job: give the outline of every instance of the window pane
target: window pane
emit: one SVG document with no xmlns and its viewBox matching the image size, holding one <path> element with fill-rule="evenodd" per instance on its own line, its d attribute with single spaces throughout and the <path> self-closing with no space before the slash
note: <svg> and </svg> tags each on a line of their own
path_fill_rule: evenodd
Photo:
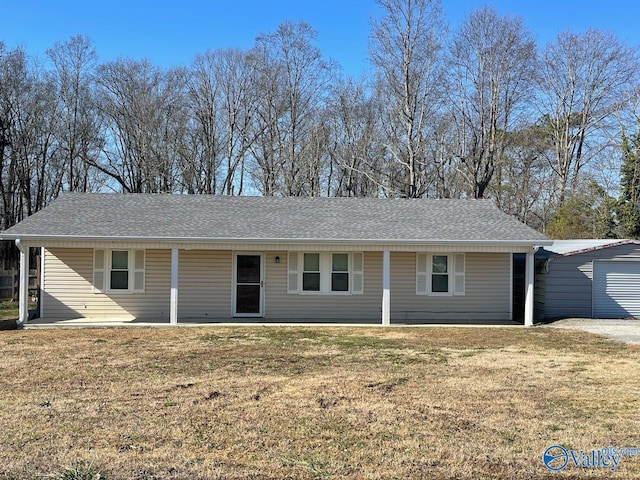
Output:
<svg viewBox="0 0 640 480">
<path fill-rule="evenodd" d="M 128 251 L 112 251 L 112 269 L 124 269 L 124 270 L 128 269 Z"/>
<path fill-rule="evenodd" d="M 348 254 L 333 254 L 332 268 L 334 272 L 338 271 L 339 272 L 348 272 Z"/>
<path fill-rule="evenodd" d="M 447 259 L 448 259 L 446 255 L 434 255 L 432 262 L 432 273 L 448 273 Z"/>
<path fill-rule="evenodd" d="M 236 285 L 236 313 L 241 314 L 247 314 L 260 313 L 260 291 L 261 287 L 258 285 Z"/>
<path fill-rule="evenodd" d="M 319 253 L 304 253 L 304 271 L 319 271 Z"/>
<path fill-rule="evenodd" d="M 332 273 L 332 291 L 349 291 L 349 282 L 348 273 Z"/>
<path fill-rule="evenodd" d="M 448 286 L 448 275 L 444 274 L 445 275 L 433 274 L 432 277 L 432 292 L 441 292 L 445 293 L 449 291 Z"/>
<path fill-rule="evenodd" d="M 303 273 L 303 291 L 320 291 L 320 273 Z"/>
<path fill-rule="evenodd" d="M 128 290 L 128 271 L 111 271 L 111 281 L 110 288 L 114 290 Z"/>
<path fill-rule="evenodd" d="M 260 283 L 260 269 L 261 257 L 258 255 L 237 255 L 237 283 L 247 284 L 248 283 Z"/>
</svg>

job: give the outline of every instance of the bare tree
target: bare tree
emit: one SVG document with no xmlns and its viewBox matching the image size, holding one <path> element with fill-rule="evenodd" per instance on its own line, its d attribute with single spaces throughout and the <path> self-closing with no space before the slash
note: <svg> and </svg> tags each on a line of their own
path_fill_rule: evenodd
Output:
<svg viewBox="0 0 640 480">
<path fill-rule="evenodd" d="M 308 141 L 305 157 L 300 175 L 299 182 L 304 188 L 300 193 L 301 195 L 314 197 L 323 196 L 329 196 L 331 192 L 330 178 L 331 160 L 329 153 L 331 138 L 331 130 L 330 121 L 326 109 L 315 113 L 313 118 L 313 122 L 309 128 L 307 135 Z"/>
<path fill-rule="evenodd" d="M 556 40 L 545 47 L 539 67 L 539 98 L 537 103 L 541 111 L 542 123 L 553 147 L 547 152 L 547 159 L 556 176 L 558 194 L 557 203 L 561 206 L 567 197 L 575 191 L 581 170 L 606 148 L 612 136 L 607 130 L 614 114 L 628 101 L 628 89 L 636 84 L 638 69 L 637 51 L 622 44 L 612 35 L 595 30 L 589 30 L 582 34 L 560 33 Z"/>
<path fill-rule="evenodd" d="M 251 83 L 252 77 L 247 64 L 246 53 L 236 49 L 210 51 L 196 57 L 189 73 L 188 86 L 189 113 L 192 118 L 192 143 L 194 147 L 183 173 L 190 192 L 228 194 L 241 193 L 244 171 L 244 161 L 251 142 L 249 126 L 253 109 L 253 99 L 251 95 Z"/>
<path fill-rule="evenodd" d="M 93 191 L 97 186 L 92 182 L 90 164 L 95 163 L 101 147 L 100 127 L 96 107 L 94 84 L 94 73 L 97 57 L 91 41 L 84 36 L 76 36 L 63 43 L 58 43 L 46 52 L 55 67 L 52 73 L 57 93 L 59 115 L 55 133 L 60 155 L 64 164 L 64 171 L 62 188 L 71 191 Z"/>
<path fill-rule="evenodd" d="M 21 215 L 29 216 L 43 208 L 60 193 L 62 175 L 61 164 L 58 160 L 58 146 L 54 136 L 55 126 L 59 113 L 54 84 L 50 79 L 36 76 L 28 79 L 30 84 L 20 101 L 18 112 L 15 118 L 14 143 L 14 158 L 17 162 L 17 170 L 21 194 Z"/>
<path fill-rule="evenodd" d="M 553 181 L 553 174 L 543 154 L 548 148 L 548 141 L 544 132 L 539 125 L 529 125 L 508 133 L 506 146 L 503 152 L 503 160 L 501 169 L 500 182 L 495 182 L 492 187 L 498 207 L 507 213 L 515 216 L 528 225 L 543 231 L 551 220 L 554 212 L 552 200 L 554 196 Z"/>
<path fill-rule="evenodd" d="M 371 38 L 370 54 L 385 106 L 383 118 L 386 133 L 385 140 L 387 151 L 390 158 L 389 175 L 396 194 L 409 197 L 420 197 L 425 192 L 430 166 L 426 162 L 425 148 L 428 141 L 431 118 L 440 107 L 442 99 L 442 78 L 441 45 L 445 32 L 439 0 L 377 0 L 385 15 L 380 22 L 373 22 Z"/>
<path fill-rule="evenodd" d="M 280 25 L 275 33 L 258 36 L 254 49 L 250 53 L 251 65 L 255 73 L 254 88 L 256 111 L 253 125 L 255 136 L 251 149 L 258 168 L 254 175 L 263 194 L 305 195 L 312 193 L 313 188 L 305 183 L 304 174 L 311 132 L 317 119 L 315 115 L 322 109 L 325 95 L 332 77 L 332 65 L 323 60 L 319 49 L 314 45 L 317 35 L 311 26 L 303 22 L 287 22 Z"/>
<path fill-rule="evenodd" d="M 455 156 L 459 149 L 458 139 L 452 112 L 446 112 L 432 116 L 431 120 L 433 127 L 433 139 L 428 146 L 426 154 L 431 166 L 431 179 L 426 186 L 425 195 L 429 197 L 440 198 L 459 198 L 465 196 L 468 190 L 467 183 L 458 165 Z"/>
<path fill-rule="evenodd" d="M 225 125 L 226 147 L 225 161 L 226 165 L 226 174 L 222 187 L 222 193 L 229 195 L 236 193 L 242 194 L 246 156 L 253 140 L 250 130 L 251 117 L 254 113 L 255 95 L 251 88 L 252 76 L 248 64 L 246 52 L 234 49 L 223 51 L 215 73 L 222 92 Z"/>
<path fill-rule="evenodd" d="M 188 74 L 187 80 L 188 102 L 190 121 L 189 133 L 191 138 L 188 144 L 188 154 L 181 169 L 182 181 L 188 193 L 197 193 L 216 194 L 219 190 L 219 177 L 224 149 L 224 126 L 222 118 L 224 111 L 221 87 L 216 76 L 217 52 L 207 52 L 206 54 L 197 56 Z"/>
<path fill-rule="evenodd" d="M 18 215 L 16 211 L 15 194 L 17 190 L 17 178 L 12 150 L 13 142 L 13 118 L 15 114 L 15 102 L 12 88 L 15 81 L 14 74 L 16 67 L 22 72 L 25 68 L 25 51 L 7 51 L 4 43 L 0 41 L 0 194 L 2 201 L 2 230 L 14 225 Z"/>
<path fill-rule="evenodd" d="M 531 92 L 535 58 L 535 43 L 519 19 L 499 15 L 489 6 L 471 13 L 463 22 L 459 30 L 454 36 L 450 51 L 450 98 L 458 148 L 454 155 L 460 160 L 459 168 L 467 180 L 471 194 L 475 199 L 484 197 L 497 169 L 500 169 L 508 134 L 518 119 L 518 114 L 529 105 L 525 103 Z"/>
<path fill-rule="evenodd" d="M 3 207 L 3 227 L 8 227 L 43 208 L 60 190 L 58 164 L 56 160 L 56 151 L 57 147 L 53 133 L 58 112 L 54 84 L 42 72 L 33 65 L 23 49 L 6 52 L 0 44 L 0 118 L 2 141 L 0 176 L 1 192 Z"/>
<path fill-rule="evenodd" d="M 331 195 L 352 197 L 365 196 L 377 197 L 387 184 L 385 175 L 386 171 L 384 164 L 384 146 L 380 140 L 381 134 L 380 107 L 376 98 L 368 93 L 364 81 L 358 82 L 350 80 L 339 82 L 332 90 L 327 111 L 330 124 L 330 146 L 328 150 L 331 160 L 328 182 L 331 186 Z"/>
<path fill-rule="evenodd" d="M 105 145 L 102 158 L 93 165 L 113 179 L 124 192 L 172 192 L 179 189 L 177 166 L 185 152 L 184 142 L 187 119 L 184 95 L 184 75 L 178 70 L 165 72 L 145 61 L 118 60 L 98 66 L 99 103 L 104 125 Z"/>
</svg>

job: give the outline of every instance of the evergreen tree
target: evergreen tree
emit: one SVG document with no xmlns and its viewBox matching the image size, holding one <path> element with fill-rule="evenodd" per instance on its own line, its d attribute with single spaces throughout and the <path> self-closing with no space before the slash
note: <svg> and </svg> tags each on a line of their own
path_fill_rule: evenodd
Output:
<svg viewBox="0 0 640 480">
<path fill-rule="evenodd" d="M 640 238 L 640 124 L 639 131 L 631 138 L 627 137 L 623 132 L 622 143 L 623 163 L 621 167 L 621 191 L 616 210 L 621 233 L 623 237 L 636 239 Z"/>
<path fill-rule="evenodd" d="M 548 236 L 554 239 L 578 239 L 601 238 L 616 238 L 615 205 L 615 200 L 609 196 L 605 190 L 595 182 L 591 182 L 585 192 L 577 194 L 569 198 L 556 212 L 546 232 Z"/>
</svg>

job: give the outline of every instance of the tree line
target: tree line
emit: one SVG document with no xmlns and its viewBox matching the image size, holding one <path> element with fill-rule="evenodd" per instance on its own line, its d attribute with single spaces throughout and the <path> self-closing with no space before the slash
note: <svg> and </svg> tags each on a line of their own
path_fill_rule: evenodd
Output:
<svg viewBox="0 0 640 480">
<path fill-rule="evenodd" d="M 52 46 L 41 59 L 28 54 L 24 47 L 9 49 L 0 41 L 0 228 L 7 228 L 40 209 L 63 191 L 167 192 L 236 195 L 492 198 L 501 209 L 553 237 L 640 235 L 639 111 L 640 91 L 638 51 L 605 31 L 563 32 L 546 45 L 538 45 L 522 20 L 485 7 L 472 11 L 453 32 L 448 30 L 439 0 L 377 0 L 383 14 L 370 23 L 370 70 L 359 78 L 345 76 L 338 64 L 324 57 L 317 45 L 317 33 L 307 22 L 284 21 L 275 32 L 259 34 L 251 48 L 207 50 L 185 67 L 161 68 L 146 60 L 124 58 L 101 63 L 90 39 L 79 35 Z"/>
</svg>

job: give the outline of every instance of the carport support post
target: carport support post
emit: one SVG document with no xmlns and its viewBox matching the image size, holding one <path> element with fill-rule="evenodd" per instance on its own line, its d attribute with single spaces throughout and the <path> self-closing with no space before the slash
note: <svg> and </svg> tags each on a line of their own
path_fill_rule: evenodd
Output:
<svg viewBox="0 0 640 480">
<path fill-rule="evenodd" d="M 177 324 L 178 310 L 178 274 L 179 252 L 177 248 L 172 248 L 171 253 L 171 283 L 170 306 L 170 324 L 175 325 Z"/>
<path fill-rule="evenodd" d="M 382 307 L 382 326 L 390 326 L 390 251 L 386 248 L 383 252 L 383 284 Z"/>
<path fill-rule="evenodd" d="M 526 275 L 525 296 L 524 326 L 533 326 L 534 310 L 534 305 L 535 301 L 534 294 L 534 284 L 535 272 L 534 259 L 537 248 L 535 247 L 526 253 L 526 267 L 525 271 Z"/>
<path fill-rule="evenodd" d="M 29 276 L 29 246 L 22 244 L 20 239 L 16 239 L 15 243 L 20 252 L 19 289 L 19 318 L 17 322 L 19 326 L 24 325 L 28 319 L 28 298 Z"/>
</svg>

